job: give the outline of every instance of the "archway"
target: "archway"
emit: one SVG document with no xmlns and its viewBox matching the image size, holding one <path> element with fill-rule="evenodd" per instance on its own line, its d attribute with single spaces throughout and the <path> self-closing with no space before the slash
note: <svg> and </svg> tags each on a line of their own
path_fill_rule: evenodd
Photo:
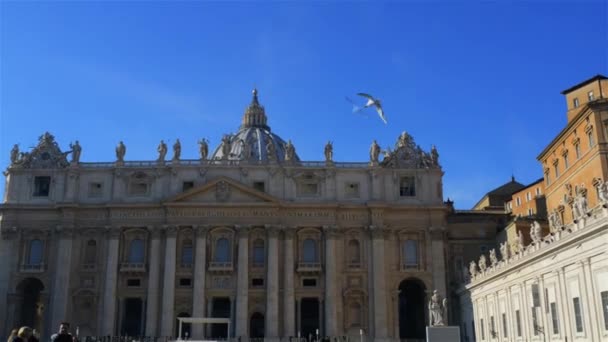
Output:
<svg viewBox="0 0 608 342">
<path fill-rule="evenodd" d="M 264 338 L 265 330 L 265 320 L 264 315 L 258 312 L 254 312 L 256 313 L 253 313 L 250 319 L 250 325 L 249 330 L 250 328 L 249 337 L 252 338 Z"/>
<path fill-rule="evenodd" d="M 231 302 L 230 298 L 224 297 L 214 297 L 212 300 L 212 309 L 211 318 L 231 318 Z M 211 324 L 211 338 L 228 338 L 228 328 L 226 324 Z"/>
<path fill-rule="evenodd" d="M 41 292 L 45 289 L 43 284 L 38 278 L 26 278 L 19 283 L 17 287 L 17 293 L 19 294 L 20 300 L 16 314 L 19 323 L 15 326 L 29 326 L 39 331 L 42 331 L 43 325 L 44 305 L 41 299 Z"/>
<path fill-rule="evenodd" d="M 138 336 L 142 335 L 143 331 L 143 318 L 144 320 L 143 302 L 141 298 L 125 298 L 124 301 L 124 311 L 122 324 L 121 331 L 121 335 L 128 336 Z"/>
<path fill-rule="evenodd" d="M 320 328 L 320 313 L 319 311 L 320 307 L 319 298 L 301 298 L 301 307 L 300 312 L 301 336 L 306 338 L 310 335 L 311 336 L 316 336 L 316 330 Z"/>
<path fill-rule="evenodd" d="M 422 281 L 414 278 L 410 278 L 401 282 L 399 286 L 399 337 L 402 339 L 410 338 L 421 339 L 425 339 L 425 304 L 426 300 L 425 287 Z"/>
</svg>

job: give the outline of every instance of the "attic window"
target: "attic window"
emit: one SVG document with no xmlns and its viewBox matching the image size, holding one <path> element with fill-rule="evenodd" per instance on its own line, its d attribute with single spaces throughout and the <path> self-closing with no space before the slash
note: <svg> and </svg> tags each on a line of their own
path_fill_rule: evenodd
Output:
<svg viewBox="0 0 608 342">
<path fill-rule="evenodd" d="M 50 184 L 51 178 L 48 176 L 37 176 L 34 180 L 34 191 L 33 196 L 38 197 L 47 197 L 49 196 L 50 188 Z"/>
<path fill-rule="evenodd" d="M 415 181 L 414 177 L 408 176 L 406 177 L 401 177 L 400 182 L 399 189 L 399 193 L 401 197 L 411 197 L 416 195 L 415 188 Z"/>
<path fill-rule="evenodd" d="M 182 191 L 185 192 L 193 188 L 194 186 L 194 182 L 190 181 L 184 181 L 182 185 Z"/>
<path fill-rule="evenodd" d="M 578 98 L 574 98 L 573 100 L 573 104 L 574 108 L 578 108 L 580 104 Z"/>
<path fill-rule="evenodd" d="M 348 198 L 359 198 L 359 183 L 354 183 L 350 182 L 345 184 L 345 197 Z"/>
<path fill-rule="evenodd" d="M 92 198 L 99 197 L 103 196 L 103 184 L 99 182 L 91 182 L 90 184 L 89 182 L 88 197 Z"/>
<path fill-rule="evenodd" d="M 253 182 L 253 188 L 261 192 L 265 192 L 265 182 L 261 181 L 256 181 L 258 182 Z"/>
</svg>

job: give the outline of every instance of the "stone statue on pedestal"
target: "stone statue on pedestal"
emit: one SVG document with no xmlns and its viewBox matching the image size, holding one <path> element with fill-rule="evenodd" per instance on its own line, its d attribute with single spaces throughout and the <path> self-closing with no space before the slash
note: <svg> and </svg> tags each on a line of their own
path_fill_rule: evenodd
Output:
<svg viewBox="0 0 608 342">
<path fill-rule="evenodd" d="M 231 145 L 230 136 L 228 135 L 224 135 L 224 136 L 222 139 L 222 144 L 221 148 L 222 152 L 222 158 L 223 160 L 227 160 L 229 158 L 231 149 Z"/>
<path fill-rule="evenodd" d="M 469 267 L 469 271 L 471 278 L 475 278 L 478 273 L 477 266 L 475 262 L 476 261 L 471 261 Z"/>
<path fill-rule="evenodd" d="M 294 161 L 295 157 L 295 148 L 290 139 L 288 142 L 286 146 L 285 147 L 285 161 L 288 162 Z"/>
<path fill-rule="evenodd" d="M 70 143 L 70 145 L 69 145 L 72 150 L 72 163 L 79 163 L 80 156 L 81 154 L 81 150 L 82 150 L 78 140 L 76 140 L 74 144 Z"/>
<path fill-rule="evenodd" d="M 517 242 L 516 240 L 517 249 L 518 253 L 523 253 L 524 249 L 524 240 L 523 233 L 520 231 L 518 231 L 517 234 Z"/>
<path fill-rule="evenodd" d="M 509 244 L 506 242 L 504 242 L 500 244 L 500 249 L 501 257 L 503 261 L 507 261 L 510 257 L 510 255 Z"/>
<path fill-rule="evenodd" d="M 429 326 L 445 326 L 447 322 L 447 299 L 445 298 L 442 299 L 437 290 L 434 290 L 433 294 L 430 300 L 428 305 L 429 313 Z"/>
<path fill-rule="evenodd" d="M 491 266 L 493 267 L 497 265 L 498 264 L 498 260 L 497 258 L 495 249 L 491 249 L 489 254 L 490 262 Z"/>
<path fill-rule="evenodd" d="M 176 139 L 176 141 L 173 146 L 173 152 L 174 152 L 172 160 L 177 161 L 180 159 L 181 155 L 181 143 L 179 139 Z"/>
<path fill-rule="evenodd" d="M 438 163 L 439 158 L 439 154 L 437 150 L 435 145 L 432 145 L 431 152 L 431 156 L 432 164 L 435 166 L 439 166 L 439 161 Z"/>
<path fill-rule="evenodd" d="M 125 145 L 121 140 L 116 148 L 116 154 L 117 162 L 124 162 L 124 157 L 126 153 L 126 147 Z"/>
<path fill-rule="evenodd" d="M 376 140 L 374 140 L 370 148 L 370 162 L 373 163 L 378 163 L 378 159 L 381 151 L 381 149 Z"/>
<path fill-rule="evenodd" d="M 199 155 L 201 160 L 206 160 L 208 155 L 208 141 L 204 138 L 198 141 L 199 147 Z"/>
<path fill-rule="evenodd" d="M 536 244 L 540 242 L 542 238 L 541 233 L 541 228 L 540 224 L 536 221 L 533 221 L 533 222 L 530 227 L 530 236 L 533 243 Z"/>
<path fill-rule="evenodd" d="M 19 160 L 19 149 L 18 144 L 14 144 L 13 148 L 11 150 L 10 157 L 11 165 L 17 164 Z"/>
<path fill-rule="evenodd" d="M 484 273 L 487 268 L 486 259 L 485 255 L 482 254 L 480 257 L 479 263 L 479 268 L 482 273 Z"/>
<path fill-rule="evenodd" d="M 161 140 L 159 146 L 158 144 L 157 150 L 159 155 L 157 161 L 160 162 L 164 162 L 166 154 L 167 154 L 167 147 L 163 140 Z"/>
<path fill-rule="evenodd" d="M 604 181 L 600 179 L 598 182 L 596 187 L 597 189 L 599 201 L 601 203 L 608 203 L 608 181 Z"/>
<path fill-rule="evenodd" d="M 333 160 L 333 143 L 330 141 L 328 141 L 324 149 L 325 159 L 327 163 L 331 163 Z"/>
</svg>

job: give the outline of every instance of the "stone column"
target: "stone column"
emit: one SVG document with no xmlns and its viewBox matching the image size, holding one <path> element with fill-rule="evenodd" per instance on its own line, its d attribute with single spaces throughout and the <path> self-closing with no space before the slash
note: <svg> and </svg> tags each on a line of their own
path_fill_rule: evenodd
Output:
<svg viewBox="0 0 608 342">
<path fill-rule="evenodd" d="M 593 288 L 593 280 L 589 258 L 586 258 L 580 262 L 584 277 L 583 278 L 583 282 L 584 286 L 582 288 L 583 295 L 581 299 L 582 303 L 588 303 L 588 305 L 583 305 L 583 310 L 587 309 L 583 316 L 586 314 L 589 319 L 585 321 L 589 322 L 590 334 L 593 340 L 602 340 L 601 333 L 603 326 L 603 316 L 598 316 L 598 311 L 596 307 L 596 303 L 601 303 L 601 299 L 596 298 L 596 293 Z"/>
<path fill-rule="evenodd" d="M 326 226 L 323 227 L 325 240 L 325 316 L 325 329 L 324 333 L 329 336 L 336 336 L 338 332 L 337 323 L 337 298 L 340 294 L 336 293 L 337 283 L 337 277 L 336 272 L 337 272 L 335 256 L 336 242 L 338 232 L 336 227 L 330 227 Z"/>
<path fill-rule="evenodd" d="M 385 229 L 381 227 L 371 226 L 370 227 L 372 238 L 372 256 L 373 260 L 372 267 L 373 292 L 374 312 L 374 341 L 383 341 L 387 339 L 387 310 L 386 305 L 387 297 L 386 290 L 385 267 L 385 260 L 384 235 Z"/>
<path fill-rule="evenodd" d="M 249 257 L 248 248 L 248 239 L 249 231 L 248 227 L 237 226 L 238 242 L 237 294 L 236 303 L 236 308 L 235 337 L 248 337 L 248 284 L 248 261 Z"/>
<path fill-rule="evenodd" d="M 295 303 L 294 288 L 294 250 L 293 245 L 294 229 L 288 228 L 284 230 L 284 266 L 283 270 L 284 274 L 284 281 L 283 302 L 284 308 L 283 312 L 284 332 L 284 337 L 297 336 L 295 324 L 296 323 L 294 303 Z"/>
<path fill-rule="evenodd" d="M 56 230 L 56 237 L 58 241 L 57 256 L 55 264 L 53 292 L 52 290 L 51 319 L 51 327 L 56 329 L 62 321 L 69 319 L 66 317 L 67 311 L 69 282 L 71 267 L 71 259 L 72 241 L 73 229 L 58 226 Z"/>
<path fill-rule="evenodd" d="M 265 318 L 266 326 L 265 337 L 271 341 L 278 340 L 279 336 L 279 265 L 278 261 L 279 257 L 278 252 L 278 237 L 279 231 L 278 227 L 266 227 L 268 235 L 267 271 L 266 312 Z"/>
<path fill-rule="evenodd" d="M 13 311 L 9 311 L 9 304 L 7 300 L 9 289 L 9 281 L 11 272 L 13 269 L 16 262 L 12 259 L 13 253 L 11 252 L 18 250 L 16 235 L 16 227 L 3 229 L 0 235 L 0 332 L 1 336 L 8 336 L 12 327 L 7 323 L 8 317 L 13 314 Z"/>
<path fill-rule="evenodd" d="M 571 324 L 569 308 L 568 304 L 568 298 L 566 290 L 565 276 L 563 268 L 560 267 L 555 273 L 558 280 L 558 286 L 559 292 L 556 296 L 560 299 L 557 302 L 558 307 L 558 311 L 560 314 L 560 320 L 559 324 L 560 330 L 560 336 L 562 336 L 569 341 L 572 341 L 573 339 L 571 328 Z"/>
<path fill-rule="evenodd" d="M 195 227 L 196 235 L 194 273 L 193 302 L 193 312 L 192 316 L 197 318 L 206 317 L 205 312 L 205 299 L 206 293 L 205 289 L 206 283 L 205 284 L 206 256 L 206 248 L 208 227 Z M 199 324 L 192 324 L 192 338 L 196 340 L 204 340 L 204 332 L 203 325 Z"/>
<path fill-rule="evenodd" d="M 162 306 L 161 331 L 161 337 L 174 336 L 173 327 L 175 317 L 174 313 L 175 299 L 174 301 L 175 291 L 175 278 L 176 256 L 176 245 L 177 227 L 173 226 L 165 226 L 165 251 L 164 274 L 163 283 Z"/>
<path fill-rule="evenodd" d="M 116 291 L 118 272 L 119 246 L 121 231 L 119 227 L 113 227 L 108 229 L 107 252 L 107 256 L 103 295 L 103 312 L 101 328 L 102 335 L 115 336 L 116 312 Z"/>
<path fill-rule="evenodd" d="M 160 255 L 161 250 L 160 248 L 161 232 L 159 227 L 147 227 L 151 237 L 150 249 L 148 254 L 149 256 L 149 265 L 148 286 L 146 306 L 146 328 L 145 332 L 146 336 L 157 336 L 158 332 L 158 313 L 160 293 L 159 289 L 160 281 L 160 266 L 161 262 Z"/>
<path fill-rule="evenodd" d="M 444 298 L 446 298 L 446 273 L 444 247 L 444 228 L 440 228 L 430 227 L 431 237 L 431 248 L 432 262 L 433 284 L 434 290 L 438 290 L 439 294 Z"/>
</svg>

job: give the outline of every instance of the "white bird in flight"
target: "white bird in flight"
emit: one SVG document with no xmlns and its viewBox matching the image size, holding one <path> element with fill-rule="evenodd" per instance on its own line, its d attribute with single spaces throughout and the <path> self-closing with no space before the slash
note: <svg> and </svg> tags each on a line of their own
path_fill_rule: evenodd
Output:
<svg viewBox="0 0 608 342">
<path fill-rule="evenodd" d="M 357 110 L 358 111 L 367 108 L 371 107 L 375 107 L 376 110 L 381 120 L 387 125 L 387 121 L 381 104 L 381 101 L 368 94 L 364 93 L 357 93 L 357 95 L 367 98 L 367 102 L 364 106 L 364 107 Z"/>
</svg>

